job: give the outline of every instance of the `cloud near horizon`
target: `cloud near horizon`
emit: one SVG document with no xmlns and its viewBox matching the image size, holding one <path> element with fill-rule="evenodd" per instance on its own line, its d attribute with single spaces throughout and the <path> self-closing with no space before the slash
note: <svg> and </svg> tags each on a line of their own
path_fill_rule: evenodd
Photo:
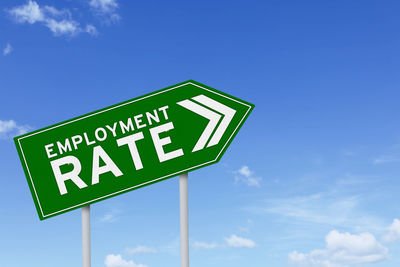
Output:
<svg viewBox="0 0 400 267">
<path fill-rule="evenodd" d="M 382 240 L 384 242 L 393 243 L 391 242 L 399 241 L 400 239 L 400 220 L 396 218 L 395 218 L 392 223 L 387 229 L 385 234 L 383 235 Z"/>
<path fill-rule="evenodd" d="M 108 254 L 110 255 L 107 255 L 105 260 L 104 263 L 106 266 L 107 267 L 148 267 L 147 265 L 141 264 L 136 264 L 134 261 L 130 260 L 129 261 L 122 258 L 122 257 L 120 254 L 116 255 L 112 254 Z"/>
<path fill-rule="evenodd" d="M 353 264 L 360 264 L 378 262 L 388 258 L 388 249 L 378 242 L 372 234 L 367 232 L 359 234 L 341 233 L 336 230 L 333 230 L 325 236 L 326 248 L 313 250 L 308 253 L 302 253 L 295 251 L 289 253 L 288 257 L 291 264 L 298 266 L 305 266 L 312 267 L 310 266 L 327 267 L 346 267 Z"/>
<path fill-rule="evenodd" d="M 233 234 L 229 237 L 225 237 L 224 240 L 225 242 L 219 244 L 215 242 L 210 242 L 212 243 L 206 242 L 196 241 L 192 243 L 192 247 L 196 249 L 207 249 L 207 250 L 219 248 L 225 248 L 229 247 L 234 248 L 254 248 L 256 245 L 254 241 L 250 239 L 242 237 L 240 237 L 234 234 Z"/>
</svg>

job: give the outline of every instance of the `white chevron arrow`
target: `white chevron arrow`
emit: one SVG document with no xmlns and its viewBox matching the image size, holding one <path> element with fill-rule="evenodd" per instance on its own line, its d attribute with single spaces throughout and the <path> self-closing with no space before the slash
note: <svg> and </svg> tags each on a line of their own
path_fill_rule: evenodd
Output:
<svg viewBox="0 0 400 267">
<path fill-rule="evenodd" d="M 197 142 L 192 151 L 193 152 L 203 149 L 206 145 L 208 141 L 207 147 L 213 146 L 219 143 L 219 142 L 230 123 L 236 112 L 235 110 L 212 99 L 204 95 L 199 95 L 192 98 L 192 100 L 187 99 L 176 103 L 177 104 L 210 120 Z M 216 130 L 215 130 L 221 118 L 221 114 L 225 115 L 224 116 L 221 122 Z M 202 106 L 197 103 L 199 103 L 205 106 Z M 215 111 L 219 113 L 213 112 Z"/>
</svg>

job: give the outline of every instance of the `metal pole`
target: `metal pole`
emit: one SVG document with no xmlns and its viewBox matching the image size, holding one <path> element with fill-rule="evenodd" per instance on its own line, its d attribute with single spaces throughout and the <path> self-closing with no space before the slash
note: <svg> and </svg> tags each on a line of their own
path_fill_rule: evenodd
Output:
<svg viewBox="0 0 400 267">
<path fill-rule="evenodd" d="M 189 267 L 189 254 L 188 221 L 188 175 L 189 174 L 185 173 L 179 176 L 180 196 L 180 231 L 181 263 L 181 267 Z"/>
<path fill-rule="evenodd" d="M 82 207 L 82 257 L 83 267 L 91 267 L 91 258 L 90 237 L 90 205 Z"/>
</svg>

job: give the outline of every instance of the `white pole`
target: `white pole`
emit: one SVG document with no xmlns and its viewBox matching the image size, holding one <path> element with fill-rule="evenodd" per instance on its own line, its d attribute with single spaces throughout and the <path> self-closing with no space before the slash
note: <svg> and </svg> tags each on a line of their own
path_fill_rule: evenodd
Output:
<svg viewBox="0 0 400 267">
<path fill-rule="evenodd" d="M 181 267 L 189 267 L 189 249 L 188 226 L 188 175 L 189 174 L 185 173 L 179 176 L 180 194 L 180 231 L 181 263 Z"/>
<path fill-rule="evenodd" d="M 91 267 L 91 258 L 90 237 L 90 205 L 82 207 L 82 257 L 83 267 Z"/>
</svg>

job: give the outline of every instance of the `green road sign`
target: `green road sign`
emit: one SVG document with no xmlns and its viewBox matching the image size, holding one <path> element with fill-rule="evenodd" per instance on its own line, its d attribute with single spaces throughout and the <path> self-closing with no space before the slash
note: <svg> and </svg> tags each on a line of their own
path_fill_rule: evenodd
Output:
<svg viewBox="0 0 400 267">
<path fill-rule="evenodd" d="M 45 128 L 19 136 L 14 139 L 39 216 L 41 220 L 120 194 L 187 172 L 218 162 L 234 137 L 254 107 L 254 105 L 191 80 L 164 89 Z"/>
</svg>

